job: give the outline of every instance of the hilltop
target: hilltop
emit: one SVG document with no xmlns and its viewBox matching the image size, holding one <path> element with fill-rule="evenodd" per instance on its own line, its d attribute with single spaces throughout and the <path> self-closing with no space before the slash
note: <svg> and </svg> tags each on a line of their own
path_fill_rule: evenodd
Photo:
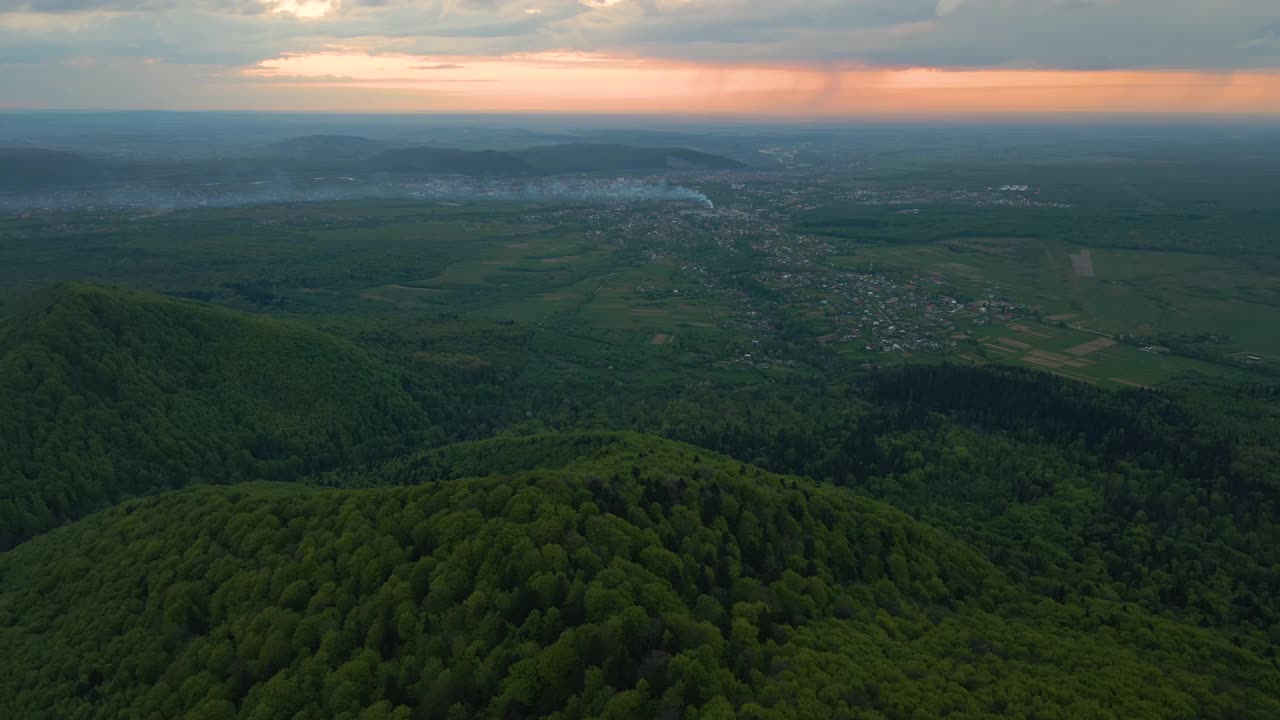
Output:
<svg viewBox="0 0 1280 720">
<path fill-rule="evenodd" d="M 780 476 L 680 443 L 625 433 L 605 442 L 594 437 L 584 455 L 559 467 L 397 488 L 333 490 L 266 484 L 190 489 L 134 501 L 35 539 L 0 558 L 0 691 L 23 717 L 93 718 L 118 716 L 407 718 L 488 717 L 906 718 L 924 715 L 966 717 L 1273 717 L 1279 711 L 1280 671 L 1209 631 L 1172 623 L 1123 603 L 1097 598 L 1066 607 L 1029 595 L 968 546 L 877 501 L 799 478 Z"/>
</svg>

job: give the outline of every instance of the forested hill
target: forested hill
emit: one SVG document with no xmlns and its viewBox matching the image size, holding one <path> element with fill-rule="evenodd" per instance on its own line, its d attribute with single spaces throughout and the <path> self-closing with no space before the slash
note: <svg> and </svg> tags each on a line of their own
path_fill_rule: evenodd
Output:
<svg viewBox="0 0 1280 720">
<path fill-rule="evenodd" d="M 516 156 L 503 152 L 490 150 L 480 151 L 467 151 L 449 148 L 420 147 L 384 151 L 373 156 L 367 162 L 368 168 L 375 171 L 452 175 L 504 177 L 520 177 L 540 174 L 539 170 Z"/>
<path fill-rule="evenodd" d="M 866 492 L 972 543 L 1019 582 L 1056 601 L 1077 605 L 1086 596 L 1119 597 L 1188 623 L 1221 628 L 1256 652 L 1274 654 L 1280 639 L 1280 530 L 1280 465 L 1275 442 L 1280 426 L 1274 415 L 1266 389 L 1213 384 L 1214 395 L 1104 390 L 1044 373 L 1012 369 L 919 366 L 872 373 L 856 385 L 807 390 L 801 386 L 737 393 L 731 397 L 696 391 L 638 412 L 638 426 L 662 426 L 665 434 L 782 472 L 818 478 Z"/>
<path fill-rule="evenodd" d="M 338 135 L 308 135 L 294 138 L 270 145 L 265 150 L 270 154 L 293 158 L 327 161 L 345 161 L 365 159 L 387 148 L 387 143 L 358 136 Z"/>
<path fill-rule="evenodd" d="M 123 497 L 200 482 L 284 479 L 346 463 L 372 460 L 402 449 L 434 427 L 424 410 L 432 388 L 420 388 L 346 341 L 287 322 L 258 318 L 207 305 L 138 292 L 71 283 L 10 309 L 0 334 L 0 549 Z"/>
<path fill-rule="evenodd" d="M 968 546 L 879 502 L 803 479 L 774 475 L 687 445 L 632 434 L 577 442 L 585 456 L 551 469 L 390 489 L 338 490 L 264 484 L 185 490 L 125 504 L 35 539 L 0 557 L 0 695 L 16 718 L 192 717 L 473 718 L 889 718 L 934 717 L 1266 718 L 1280 716 L 1280 669 L 1210 630 L 1177 624 L 1102 596 L 1065 606 L 1026 592 Z"/>
<path fill-rule="evenodd" d="M 873 370 L 839 376 L 794 372 L 783 383 L 731 388 L 709 384 L 637 387 L 537 375 L 515 327 L 468 326 L 464 347 L 442 332 L 400 345 L 373 331 L 351 342 L 301 324 L 158 295 L 72 283 L 18 301 L 0 311 L 0 550 L 0 696 L 18 717 L 652 718 L 893 718 L 935 717 L 1280 718 L 1280 530 L 1274 389 L 1191 378 L 1178 392 L 1108 391 L 1025 370 L 936 366 Z M 507 369 L 418 362 L 436 349 L 488 353 L 500 342 Z"/>
<path fill-rule="evenodd" d="M 428 147 L 387 150 L 368 159 L 370 169 L 392 172 L 514 177 L 519 176 L 665 171 L 672 170 L 719 170 L 739 168 L 742 164 L 732 159 L 684 148 L 654 148 L 609 144 L 582 143 L 544 146 L 512 151 L 467 151 L 455 149 Z"/>
<path fill-rule="evenodd" d="M 741 163 L 726 157 L 678 147 L 640 147 L 615 144 L 572 143 L 537 147 L 514 151 L 511 154 L 549 174 L 668 170 L 721 170 L 741 168 Z"/>
</svg>

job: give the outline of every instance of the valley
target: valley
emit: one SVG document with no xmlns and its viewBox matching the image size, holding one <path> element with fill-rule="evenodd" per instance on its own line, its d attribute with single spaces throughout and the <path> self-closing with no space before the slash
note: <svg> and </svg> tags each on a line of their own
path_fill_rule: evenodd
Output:
<svg viewBox="0 0 1280 720">
<path fill-rule="evenodd" d="M 647 135 L 649 146 L 569 142 L 526 146 L 494 130 L 488 143 L 404 154 L 405 138 L 327 135 L 255 139 L 256 169 L 229 160 L 116 158 L 176 194 L 217 167 L 242 167 L 224 203 L 142 196 L 123 182 L 112 204 L 50 171 L 44 199 L 0 214 L 0 644 L 0 695 L 20 717 L 95 718 L 748 718 L 1268 718 L 1280 715 L 1280 557 L 1274 539 L 1280 531 L 1280 306 L 1272 207 L 1239 189 L 1269 169 L 1245 161 L 1210 192 L 1199 175 L 1165 173 L 1141 162 L 1091 173 L 1053 142 L 1006 157 L 916 150 L 928 129 L 851 131 L 784 143 L 761 129 L 681 149 L 692 134 Z M 265 166 L 328 167 L 325 183 L 374 157 L 398 164 L 386 191 L 329 193 L 291 177 L 287 195 L 241 193 Z M 1203 146 L 1179 136 L 1156 149 L 1172 159 L 1209 157 Z M 1220 210 L 1190 213 L 1179 200 L 1194 190 Z M 1114 129 L 1090 151 L 1104 153 L 1133 140 Z"/>
</svg>

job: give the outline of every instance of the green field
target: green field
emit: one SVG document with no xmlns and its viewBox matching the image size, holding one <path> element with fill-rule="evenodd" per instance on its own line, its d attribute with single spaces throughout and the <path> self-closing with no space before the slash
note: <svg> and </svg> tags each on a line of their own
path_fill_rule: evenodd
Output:
<svg viewBox="0 0 1280 720">
<path fill-rule="evenodd" d="M 1164 353 L 1142 350 L 1133 345 L 1118 343 L 1108 338 L 1078 330 L 1024 320 L 976 328 L 972 331 L 973 339 L 961 348 L 964 359 L 986 362 L 995 362 L 1048 371 L 1069 378 L 1102 385 L 1150 387 L 1171 379 L 1180 373 L 1190 371 L 1213 371 L 1214 367 L 1209 364 Z"/>
<path fill-rule="evenodd" d="M 1276 354 L 1280 349 L 1280 334 L 1273 329 L 1280 325 L 1280 259 L 1267 256 L 1224 256 L 1169 252 L 1089 248 L 1093 276 L 1079 274 L 1070 259 L 1087 249 L 1054 240 L 971 238 L 924 244 L 867 246 L 836 259 L 837 266 L 860 270 L 873 265 L 878 270 L 937 275 L 969 296 L 1002 295 L 1033 307 L 1044 317 L 1112 335 L 1134 335 L 1155 339 L 1164 336 L 1214 336 L 1231 351 Z"/>
<path fill-rule="evenodd" d="M 184 211 L 156 215 L 38 216 L 0 220 L 0 280 L 18 293 L 69 278 L 128 285 L 249 310 L 297 317 L 437 363 L 471 362 L 596 380 L 650 384 L 697 378 L 756 383 L 789 365 L 819 366 L 832 360 L 883 365 L 949 360 L 1012 363 L 1096 383 L 1147 386 L 1164 382 L 1189 369 L 1231 374 L 1232 355 L 1280 356 L 1280 257 L 1090 247 L 1050 237 L 960 236 L 930 242 L 852 243 L 833 238 L 841 250 L 827 263 L 837 270 L 929 279 L 962 299 L 1001 298 L 1027 305 L 1053 340 L 1031 337 L 1028 350 L 976 341 L 985 335 L 1023 342 L 1029 337 L 1000 327 L 972 328 L 975 337 L 949 353 L 867 353 L 861 340 L 837 344 L 824 356 L 815 341 L 839 330 L 835 291 L 816 288 L 783 304 L 771 295 L 745 293 L 705 270 L 731 264 L 738 274 L 770 269 L 770 260 L 694 245 L 627 246 L 609 228 L 590 225 L 591 210 L 523 203 L 456 204 L 371 201 Z M 1057 355 L 1088 340 L 1093 332 L 1135 339 L 1073 362 L 1030 355 L 1034 351 Z M 1140 351 L 1144 343 L 1171 347 L 1171 355 Z M 975 217 L 968 211 L 950 215 L 960 228 Z M 1223 367 L 1190 358 L 1218 358 Z M 496 333 L 508 340 L 482 340 Z"/>
</svg>

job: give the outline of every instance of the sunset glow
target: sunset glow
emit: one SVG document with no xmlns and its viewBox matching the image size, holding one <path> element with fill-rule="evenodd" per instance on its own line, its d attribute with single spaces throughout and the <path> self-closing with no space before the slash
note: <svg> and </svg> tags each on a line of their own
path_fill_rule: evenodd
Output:
<svg viewBox="0 0 1280 720">
<path fill-rule="evenodd" d="M 412 0 L 245 0 L 241 2 L 189 2 L 185 0 L 14 0 L 0 7 L 0 109 L 99 108 L 376 112 L 639 113 L 800 117 L 1030 113 L 1140 113 L 1280 115 L 1280 34 L 1274 0 L 913 0 Z"/>
<path fill-rule="evenodd" d="M 1225 113 L 1280 113 L 1280 72 L 951 70 L 935 69 L 826 68 L 798 65 L 699 64 L 576 53 L 541 53 L 492 57 L 376 55 L 350 51 L 287 55 L 262 62 L 244 74 L 271 83 L 284 92 L 301 87 L 329 91 L 336 98 L 355 90 L 380 90 L 385 104 L 368 110 L 432 109 L 458 111 L 737 114 L 793 116 L 828 116 L 950 113 L 1060 112 L 1189 113 L 1212 110 Z"/>
</svg>

